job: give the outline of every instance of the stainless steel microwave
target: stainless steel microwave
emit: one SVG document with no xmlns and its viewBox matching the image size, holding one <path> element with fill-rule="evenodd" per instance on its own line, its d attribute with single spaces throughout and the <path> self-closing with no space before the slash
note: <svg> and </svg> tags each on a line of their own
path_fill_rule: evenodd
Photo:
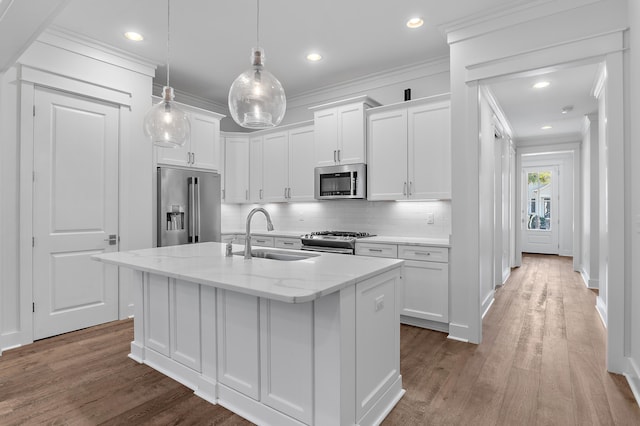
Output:
<svg viewBox="0 0 640 426">
<path fill-rule="evenodd" d="M 319 200 L 334 199 L 366 199 L 366 164 L 360 163 L 358 164 L 353 164 L 319 167 L 315 167 L 315 198 Z"/>
</svg>

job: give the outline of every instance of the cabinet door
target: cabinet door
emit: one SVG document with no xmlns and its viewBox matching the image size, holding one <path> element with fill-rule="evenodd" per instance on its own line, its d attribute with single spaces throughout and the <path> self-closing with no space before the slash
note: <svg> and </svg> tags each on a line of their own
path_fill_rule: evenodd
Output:
<svg viewBox="0 0 640 426">
<path fill-rule="evenodd" d="M 249 175 L 248 171 L 249 151 L 249 137 L 228 137 L 225 141 L 225 202 L 230 203 L 242 203 L 248 201 L 248 183 Z"/>
<path fill-rule="evenodd" d="M 365 128 L 364 107 L 362 103 L 357 104 L 340 106 L 337 111 L 338 131 L 338 163 L 343 164 L 347 164 L 362 163 L 366 162 L 365 158 Z"/>
<path fill-rule="evenodd" d="M 186 141 L 184 145 L 180 147 L 171 148 L 155 147 L 157 162 L 160 165 L 170 165 L 186 167 L 190 165 L 190 157 L 191 147 L 190 140 L 194 137 L 192 132 L 190 139 Z M 190 120 L 192 120 L 190 115 Z"/>
<path fill-rule="evenodd" d="M 368 117 L 368 190 L 367 199 L 372 200 L 394 200 L 405 199 L 408 190 L 407 173 L 407 113 L 405 109 L 372 113 Z"/>
<path fill-rule="evenodd" d="M 401 314 L 407 316 L 440 322 L 448 322 L 448 263 L 425 262 L 405 260 L 405 268 L 403 284 L 402 308 Z"/>
<path fill-rule="evenodd" d="M 315 164 L 313 151 L 314 147 L 314 126 L 308 126 L 301 128 L 289 131 L 289 176 L 288 180 L 289 184 L 289 201 L 307 201 L 314 200 L 314 166 Z"/>
<path fill-rule="evenodd" d="M 193 113 L 191 116 L 191 138 L 192 166 L 205 169 L 220 171 L 221 160 L 220 157 L 221 153 L 220 140 L 220 126 L 219 119 L 208 116 L 204 114 Z"/>
<path fill-rule="evenodd" d="M 416 199 L 451 199 L 451 169 L 450 114 L 449 102 L 440 103 L 413 107 L 408 109 L 408 146 L 409 198 Z"/>
<path fill-rule="evenodd" d="M 287 132 L 276 133 L 264 135 L 263 144 L 263 178 L 264 202 L 278 202 L 286 200 L 285 193 L 288 186 L 288 139 Z"/>
<path fill-rule="evenodd" d="M 338 134 L 337 108 L 329 108 L 331 109 L 316 111 L 314 114 L 314 124 L 315 128 L 314 141 L 314 154 L 316 166 L 328 166 L 336 164 L 337 156 Z"/>
<path fill-rule="evenodd" d="M 263 137 L 254 137 L 250 138 L 249 147 L 249 200 L 255 203 L 262 202 L 263 196 Z"/>
</svg>

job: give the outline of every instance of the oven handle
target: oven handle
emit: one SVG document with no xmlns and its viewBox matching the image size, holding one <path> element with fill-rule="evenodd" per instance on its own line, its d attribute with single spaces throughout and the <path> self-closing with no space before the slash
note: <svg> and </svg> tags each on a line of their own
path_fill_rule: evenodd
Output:
<svg viewBox="0 0 640 426">
<path fill-rule="evenodd" d="M 305 251 L 323 252 L 330 253 L 347 254 L 351 255 L 355 254 L 353 249 L 345 248 L 326 247 L 316 246 L 303 246 L 299 249 Z"/>
</svg>

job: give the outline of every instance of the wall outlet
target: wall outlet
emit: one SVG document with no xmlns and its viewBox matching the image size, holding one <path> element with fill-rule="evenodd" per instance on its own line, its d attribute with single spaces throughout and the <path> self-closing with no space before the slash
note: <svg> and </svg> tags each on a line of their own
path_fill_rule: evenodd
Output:
<svg viewBox="0 0 640 426">
<path fill-rule="evenodd" d="M 427 224 L 434 224 L 434 213 L 430 212 L 426 215 L 427 220 Z"/>
</svg>

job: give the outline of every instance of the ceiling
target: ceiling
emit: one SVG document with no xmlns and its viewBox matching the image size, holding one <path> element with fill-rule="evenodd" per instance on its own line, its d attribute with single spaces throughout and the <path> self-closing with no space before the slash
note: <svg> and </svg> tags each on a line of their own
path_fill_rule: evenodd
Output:
<svg viewBox="0 0 640 426">
<path fill-rule="evenodd" d="M 449 51 L 443 28 L 452 23 L 491 16 L 495 12 L 532 2 L 528 0 L 403 0 L 399 1 L 379 0 L 261 0 L 260 5 L 260 44 L 265 50 L 267 67 L 282 83 L 289 99 L 351 80 L 448 56 Z M 171 41 L 170 68 L 171 85 L 179 92 L 191 94 L 221 106 L 226 106 L 229 87 L 235 78 L 249 66 L 250 50 L 256 43 L 256 0 L 173 0 L 171 4 Z M 144 58 L 158 65 L 155 82 L 163 86 L 166 81 L 167 37 L 167 2 L 155 0 L 70 0 L 53 22 L 53 27 L 73 32 Z M 576 105 L 573 116 L 588 110 L 592 107 L 582 107 L 593 83 L 593 69 L 575 69 L 569 78 L 557 73 L 552 89 L 545 92 L 531 93 L 528 80 L 514 79 L 490 85 L 518 137 L 550 134 L 535 129 L 539 122 L 551 120 L 558 109 L 565 105 Z M 404 23 L 413 16 L 422 16 L 426 23 L 418 29 L 408 29 Z M 123 33 L 131 30 L 143 33 L 145 41 L 135 43 L 124 38 Z M 313 64 L 305 59 L 310 51 L 320 52 L 324 59 Z M 553 129 L 576 133 L 580 127 L 564 128 L 558 122 Z"/>
</svg>

